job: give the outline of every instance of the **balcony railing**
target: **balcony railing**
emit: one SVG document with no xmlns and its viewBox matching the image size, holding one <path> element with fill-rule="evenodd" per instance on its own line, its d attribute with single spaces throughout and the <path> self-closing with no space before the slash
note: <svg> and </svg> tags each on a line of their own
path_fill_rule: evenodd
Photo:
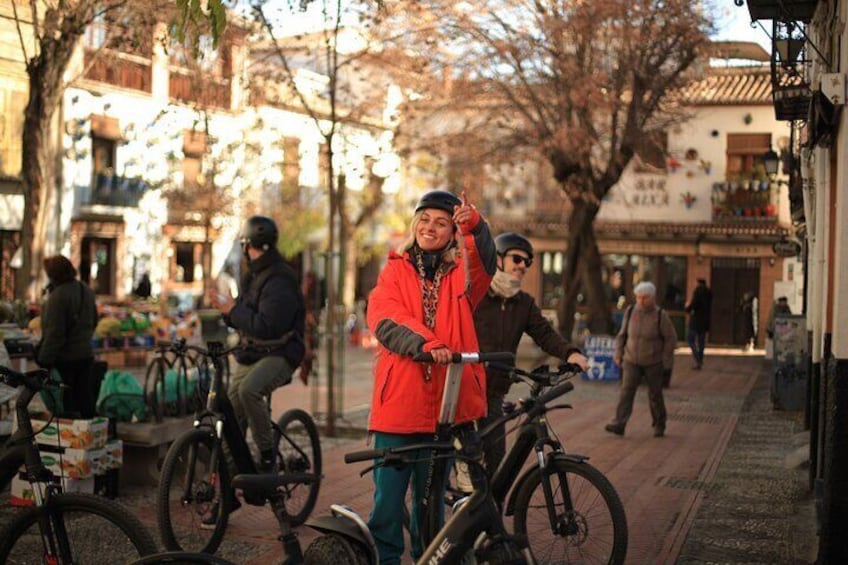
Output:
<svg viewBox="0 0 848 565">
<path fill-rule="evenodd" d="M 151 93 L 152 74 L 150 62 L 138 57 L 127 55 L 119 55 L 111 53 L 101 53 L 94 59 L 95 53 L 89 50 L 85 54 L 85 65 L 90 67 L 84 77 L 88 79 L 120 87 Z"/>
<path fill-rule="evenodd" d="M 142 197 L 149 188 L 148 184 L 142 179 L 100 173 L 96 175 L 89 200 L 86 204 L 97 204 L 115 206 L 136 207 Z"/>
<path fill-rule="evenodd" d="M 729 221 L 778 222 L 778 209 L 777 200 L 779 192 L 777 183 L 773 182 L 757 180 L 744 180 L 740 181 L 714 182 L 712 193 L 713 221 Z"/>
<path fill-rule="evenodd" d="M 215 107 L 225 109 L 230 109 L 231 93 L 231 80 L 226 78 L 206 77 L 200 79 L 172 70 L 169 77 L 169 97 L 183 102 L 197 103 L 205 107 Z"/>
</svg>

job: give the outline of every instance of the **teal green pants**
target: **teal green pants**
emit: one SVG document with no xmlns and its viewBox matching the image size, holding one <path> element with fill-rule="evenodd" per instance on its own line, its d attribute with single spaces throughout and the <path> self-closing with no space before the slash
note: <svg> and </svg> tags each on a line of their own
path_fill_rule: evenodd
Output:
<svg viewBox="0 0 848 565">
<path fill-rule="evenodd" d="M 411 478 L 413 491 L 410 520 L 411 556 L 416 560 L 424 553 L 420 541 L 418 521 L 420 502 L 424 494 L 429 467 L 430 450 L 419 450 L 408 455 L 419 462 L 399 469 L 384 467 L 377 468 L 374 472 L 375 491 L 373 508 L 369 520 L 368 525 L 377 546 L 381 565 L 399 565 L 404 552 L 403 507 Z M 374 448 L 378 449 L 408 445 L 433 440 L 433 434 L 393 434 L 374 432 Z M 444 498 L 445 484 L 439 486 L 440 500 Z M 439 504 L 438 508 L 443 522 L 444 505 Z"/>
</svg>

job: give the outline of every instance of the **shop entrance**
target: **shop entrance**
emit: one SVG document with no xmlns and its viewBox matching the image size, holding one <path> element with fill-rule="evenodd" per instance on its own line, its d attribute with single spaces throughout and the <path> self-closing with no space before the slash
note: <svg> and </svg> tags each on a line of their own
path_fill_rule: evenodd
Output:
<svg viewBox="0 0 848 565">
<path fill-rule="evenodd" d="M 744 345 L 746 340 L 745 321 L 742 311 L 742 306 L 745 294 L 750 293 L 759 299 L 760 260 L 755 258 L 742 259 L 730 258 L 712 259 L 711 272 L 712 306 L 709 343 L 720 345 Z"/>
</svg>

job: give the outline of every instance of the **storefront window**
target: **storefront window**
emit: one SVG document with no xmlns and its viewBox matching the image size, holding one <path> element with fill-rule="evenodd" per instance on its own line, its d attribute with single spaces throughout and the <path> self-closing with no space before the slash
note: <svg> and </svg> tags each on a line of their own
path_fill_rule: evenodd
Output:
<svg viewBox="0 0 848 565">
<path fill-rule="evenodd" d="M 563 252 L 541 252 L 542 290 L 542 308 L 549 309 L 556 309 L 563 295 L 562 271 L 563 267 Z"/>
</svg>

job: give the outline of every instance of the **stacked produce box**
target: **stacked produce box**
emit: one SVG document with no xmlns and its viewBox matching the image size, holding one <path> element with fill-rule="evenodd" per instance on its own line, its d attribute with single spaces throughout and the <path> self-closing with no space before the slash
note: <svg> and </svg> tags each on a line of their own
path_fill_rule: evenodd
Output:
<svg viewBox="0 0 848 565">
<path fill-rule="evenodd" d="M 36 437 L 43 464 L 50 470 L 61 483 L 64 492 L 76 492 L 93 493 L 97 490 L 112 496 L 117 494 L 117 473 L 122 463 L 123 446 L 121 440 L 108 438 L 108 422 L 107 418 L 81 419 L 54 419 L 33 417 L 32 424 L 35 432 L 39 432 Z M 13 505 L 22 506 L 34 504 L 34 495 L 31 484 L 19 476 L 15 476 L 11 486 L 11 501 Z"/>
</svg>

